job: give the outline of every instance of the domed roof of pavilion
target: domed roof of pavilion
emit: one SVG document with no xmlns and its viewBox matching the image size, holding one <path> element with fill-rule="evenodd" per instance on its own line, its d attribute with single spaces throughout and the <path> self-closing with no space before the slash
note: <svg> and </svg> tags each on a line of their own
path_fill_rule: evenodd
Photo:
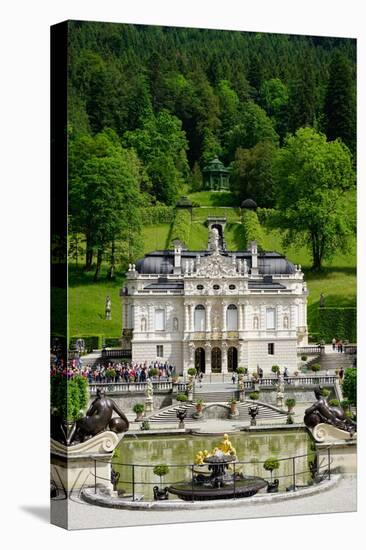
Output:
<svg viewBox="0 0 366 550">
<path fill-rule="evenodd" d="M 253 210 L 257 209 L 257 203 L 253 200 L 249 198 L 246 198 L 241 204 L 241 208 L 244 209 L 248 209 Z"/>
<path fill-rule="evenodd" d="M 227 174 L 229 172 L 227 168 L 225 168 L 224 164 L 219 160 L 217 156 L 209 162 L 203 169 L 203 172 L 219 172 Z"/>
</svg>

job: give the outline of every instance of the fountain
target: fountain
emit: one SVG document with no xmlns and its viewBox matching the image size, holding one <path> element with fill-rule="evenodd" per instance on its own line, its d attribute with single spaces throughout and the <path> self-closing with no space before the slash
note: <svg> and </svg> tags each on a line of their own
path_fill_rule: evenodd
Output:
<svg viewBox="0 0 366 550">
<path fill-rule="evenodd" d="M 254 476 L 245 476 L 241 471 L 237 471 L 235 465 L 237 461 L 236 451 L 229 439 L 228 435 L 224 434 L 223 440 L 211 453 L 206 450 L 198 452 L 195 458 L 195 464 L 192 468 L 192 473 L 191 480 L 176 483 L 168 488 L 169 492 L 184 500 L 205 500 L 222 499 L 243 498 L 252 496 L 262 489 L 267 487 L 267 483 L 264 479 Z"/>
</svg>

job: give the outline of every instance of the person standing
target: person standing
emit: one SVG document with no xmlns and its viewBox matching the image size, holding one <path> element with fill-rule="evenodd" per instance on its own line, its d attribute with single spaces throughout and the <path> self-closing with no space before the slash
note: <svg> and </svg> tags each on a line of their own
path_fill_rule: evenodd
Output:
<svg viewBox="0 0 366 550">
<path fill-rule="evenodd" d="M 340 382 L 342 385 L 344 374 L 344 370 L 342 366 L 339 372 L 339 376 Z"/>
<path fill-rule="evenodd" d="M 335 351 L 336 345 L 336 339 L 337 338 L 333 337 L 332 342 L 332 350 Z"/>
<path fill-rule="evenodd" d="M 232 382 L 234 385 L 236 381 L 236 377 L 235 372 L 233 372 L 232 377 Z"/>
</svg>

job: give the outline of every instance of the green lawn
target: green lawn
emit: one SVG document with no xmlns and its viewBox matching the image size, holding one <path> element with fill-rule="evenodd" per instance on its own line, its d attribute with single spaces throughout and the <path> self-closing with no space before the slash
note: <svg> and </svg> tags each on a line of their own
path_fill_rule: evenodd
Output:
<svg viewBox="0 0 366 550">
<path fill-rule="evenodd" d="M 189 199 L 200 206 L 213 206 L 211 207 L 220 206 L 225 206 L 232 207 L 239 206 L 236 197 L 230 192 L 223 191 L 219 192 L 205 191 L 200 192 L 192 193 L 188 195 Z"/>
<path fill-rule="evenodd" d="M 143 254 L 146 254 L 155 250 L 159 250 L 168 248 L 169 242 L 169 237 L 171 226 L 171 224 L 165 223 L 167 224 L 152 225 L 148 225 L 144 226 L 142 230 L 143 244 Z"/>
<path fill-rule="evenodd" d="M 106 268 L 102 268 L 101 279 L 98 283 L 93 282 L 93 272 L 84 272 L 80 266 L 77 270 L 75 265 L 69 265 L 69 336 L 81 336 L 102 335 L 106 337 L 119 337 L 121 333 L 121 321 L 122 317 L 121 308 L 121 299 L 119 295 L 119 291 L 123 284 L 123 276 L 117 275 L 115 281 L 107 281 L 105 277 L 107 272 Z M 110 295 L 112 306 L 112 320 L 106 321 L 104 317 L 105 300 L 107 295 Z"/>
</svg>

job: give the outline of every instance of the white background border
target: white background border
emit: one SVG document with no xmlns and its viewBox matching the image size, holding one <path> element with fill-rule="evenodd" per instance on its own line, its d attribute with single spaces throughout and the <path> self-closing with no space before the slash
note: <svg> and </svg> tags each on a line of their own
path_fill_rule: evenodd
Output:
<svg viewBox="0 0 366 550">
<path fill-rule="evenodd" d="M 365 96 L 365 32 L 361 1 L 349 0 L 264 1 L 204 0 L 168 1 L 156 0 L 110 1 L 106 0 L 20 1 L 2 2 L 1 55 L 1 195 L 0 206 L 1 238 L 1 311 L 2 327 L 0 376 L 2 388 L 0 414 L 5 420 L 2 433 L 1 471 L 2 539 L 5 545 L 45 548 L 80 548 L 86 544 L 138 548 L 208 548 L 216 550 L 223 548 L 305 548 L 322 545 L 327 548 L 362 547 L 361 515 L 365 512 L 365 498 L 359 493 L 359 513 L 192 524 L 86 531 L 68 533 L 48 524 L 44 517 L 48 502 L 48 408 L 49 258 L 48 254 L 49 236 L 49 26 L 66 19 L 78 19 L 230 29 L 353 37 L 358 38 L 359 108 L 359 238 L 359 312 L 365 308 L 365 228 L 363 210 L 365 206 L 365 172 L 362 151 L 365 147 L 365 107 L 359 99 Z M 364 386 L 363 366 L 365 329 L 364 315 L 360 315 L 358 362 L 361 382 Z M 366 456 L 361 444 L 359 485 L 365 491 L 363 462 Z"/>
</svg>

